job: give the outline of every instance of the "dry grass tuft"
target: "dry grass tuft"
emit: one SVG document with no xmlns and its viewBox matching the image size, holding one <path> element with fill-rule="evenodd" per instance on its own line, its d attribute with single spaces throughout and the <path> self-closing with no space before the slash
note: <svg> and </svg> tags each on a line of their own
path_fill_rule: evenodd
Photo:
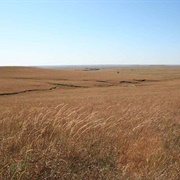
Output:
<svg viewBox="0 0 180 180">
<path fill-rule="evenodd" d="M 30 110 L 15 112 L 10 112 L 4 113 L 4 118 L 1 119 L 0 124 L 1 149 L 0 150 L 0 178 L 3 179 L 129 179 L 178 179 L 180 176 L 179 172 L 180 166 L 180 139 L 179 124 L 175 122 L 169 121 L 168 113 L 164 118 L 159 119 L 161 116 L 160 112 L 150 116 L 145 120 L 141 119 L 142 114 L 131 116 L 127 108 L 124 112 L 124 116 L 119 119 L 115 119 L 111 117 L 108 119 L 100 119 L 97 112 L 93 112 L 87 116 L 83 109 L 70 108 L 65 105 L 60 105 L 54 108 L 41 108 L 36 111 L 34 109 Z M 129 113 L 130 117 L 127 117 Z M 124 120 L 126 118 L 130 120 Z"/>
<path fill-rule="evenodd" d="M 111 138 L 107 136 L 104 140 L 106 125 L 106 123 L 102 124 L 102 120 L 96 119 L 96 114 L 90 114 L 89 116 L 85 116 L 76 109 L 68 108 L 62 105 L 54 109 L 44 108 L 37 112 L 19 112 L 16 117 L 13 116 L 8 118 L 2 119 L 0 123 L 1 131 L 1 149 L 0 153 L 1 157 L 1 171 L 0 171 L 2 179 L 54 179 L 58 178 L 65 179 L 73 179 L 86 177 L 93 178 L 99 178 L 107 176 L 107 178 L 114 178 L 118 173 L 115 163 L 115 148 L 111 144 Z"/>
</svg>

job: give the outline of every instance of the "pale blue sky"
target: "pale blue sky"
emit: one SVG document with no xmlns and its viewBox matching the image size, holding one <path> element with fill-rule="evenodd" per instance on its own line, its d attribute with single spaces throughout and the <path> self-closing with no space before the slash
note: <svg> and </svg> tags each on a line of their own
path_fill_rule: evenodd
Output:
<svg viewBox="0 0 180 180">
<path fill-rule="evenodd" d="M 180 1 L 160 1 L 155 0 L 147 1 L 125 1 L 117 0 L 106 1 L 100 0 L 84 1 L 74 0 L 68 1 L 54 0 L 27 0 L 29 1 L 21 0 L 0 0 L 0 65 L 68 65 L 91 64 L 180 64 Z"/>
</svg>

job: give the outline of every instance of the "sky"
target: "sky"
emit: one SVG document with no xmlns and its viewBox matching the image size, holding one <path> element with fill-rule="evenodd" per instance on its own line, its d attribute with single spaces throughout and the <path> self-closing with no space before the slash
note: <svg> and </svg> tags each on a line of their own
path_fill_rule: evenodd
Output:
<svg viewBox="0 0 180 180">
<path fill-rule="evenodd" d="M 176 64 L 180 65 L 180 1 L 166 0 L 109 0 L 31 0 L 0 0 L 0 66 L 29 66 L 52 65 L 88 65 L 109 64 L 132 65 L 130 64 L 140 65 L 141 64 L 146 65 L 156 64 L 171 65 Z"/>
</svg>

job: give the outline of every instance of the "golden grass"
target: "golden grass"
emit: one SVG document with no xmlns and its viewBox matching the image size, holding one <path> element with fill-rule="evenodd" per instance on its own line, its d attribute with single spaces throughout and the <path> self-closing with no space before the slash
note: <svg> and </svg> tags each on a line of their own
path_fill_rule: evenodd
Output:
<svg viewBox="0 0 180 180">
<path fill-rule="evenodd" d="M 166 74 L 164 67 L 150 68 L 147 75 L 143 68 L 137 70 L 128 76 L 129 69 L 124 70 L 124 74 L 121 77 L 121 69 L 119 69 L 119 74 L 116 73 L 117 69 L 101 70 L 101 72 L 85 72 L 87 79 L 91 80 L 88 88 L 71 88 L 65 89 L 60 86 L 56 90 L 39 92 L 32 92 L 16 95 L 4 96 L 0 97 L 1 104 L 0 109 L 0 179 L 91 179 L 141 179 L 176 180 L 180 179 L 180 93 L 179 89 L 180 85 L 180 74 L 177 68 L 166 68 Z M 54 82 L 62 83 L 62 80 L 58 80 L 59 76 L 56 73 L 62 74 L 62 79 L 66 76 L 67 82 L 83 84 L 83 78 L 81 76 L 84 72 L 69 70 L 54 70 L 44 70 L 36 72 L 35 70 L 33 76 L 38 78 L 40 73 L 51 71 L 49 79 L 41 79 L 39 83 Z M 137 84 L 118 84 L 118 80 L 124 80 L 143 79 L 145 78 L 159 80 L 155 82 L 148 82 Z M 96 80 L 110 80 L 112 86 L 107 87 L 102 84 L 105 82 L 98 82 L 101 87 L 97 86 Z M 12 77 L 4 72 L 1 78 L 6 80 Z M 12 73 L 11 76 L 18 74 L 19 78 L 25 76 L 19 72 Z M 76 74 L 77 82 L 74 77 L 70 78 L 70 74 Z M 107 74 L 113 74 L 114 71 L 114 75 L 107 77 L 103 77 Z M 97 76 L 104 73 L 104 76 Z M 26 77 L 30 76 L 25 73 Z M 28 78 L 26 82 L 28 85 Z"/>
</svg>

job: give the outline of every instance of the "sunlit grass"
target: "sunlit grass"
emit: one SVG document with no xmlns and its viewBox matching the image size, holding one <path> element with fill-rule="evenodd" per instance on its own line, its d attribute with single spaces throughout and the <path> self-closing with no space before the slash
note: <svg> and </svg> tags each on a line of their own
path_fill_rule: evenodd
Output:
<svg viewBox="0 0 180 180">
<path fill-rule="evenodd" d="M 60 86 L 56 89 L 44 91 L 36 91 L 0 97 L 0 180 L 25 180 L 64 179 L 69 180 L 73 179 L 94 180 L 98 179 L 137 180 L 180 180 L 180 94 L 179 67 L 134 67 L 133 71 L 129 68 L 121 68 L 100 70 L 91 72 L 80 70 L 44 70 L 33 68 L 1 68 L 0 78 L 1 82 L 0 89 L 1 93 L 21 91 L 29 89 L 49 89 L 50 83 L 74 85 L 78 87 L 64 87 Z M 138 79 L 141 80 L 140 83 L 131 83 Z M 79 88 L 80 85 L 87 88 Z"/>
<path fill-rule="evenodd" d="M 35 111 L 28 110 L 16 112 L 10 112 L 4 113 L 4 117 L 0 120 L 0 136 L 1 140 L 0 159 L 0 179 L 94 179 L 179 179 L 180 160 L 179 155 L 180 144 L 179 131 L 179 124 L 170 120 L 168 113 L 164 117 L 161 111 L 157 111 L 154 115 L 150 111 L 149 118 L 143 119 L 142 114 L 133 112 L 133 105 L 130 114 L 128 109 L 124 110 L 123 117 L 117 118 L 112 117 L 106 118 L 99 118 L 99 112 L 93 112 L 88 115 L 83 108 L 71 108 L 66 105 L 60 105 L 54 108 L 42 108 Z M 131 104 L 126 107 L 131 108 Z M 134 117 L 130 115 L 134 114 Z"/>
</svg>

